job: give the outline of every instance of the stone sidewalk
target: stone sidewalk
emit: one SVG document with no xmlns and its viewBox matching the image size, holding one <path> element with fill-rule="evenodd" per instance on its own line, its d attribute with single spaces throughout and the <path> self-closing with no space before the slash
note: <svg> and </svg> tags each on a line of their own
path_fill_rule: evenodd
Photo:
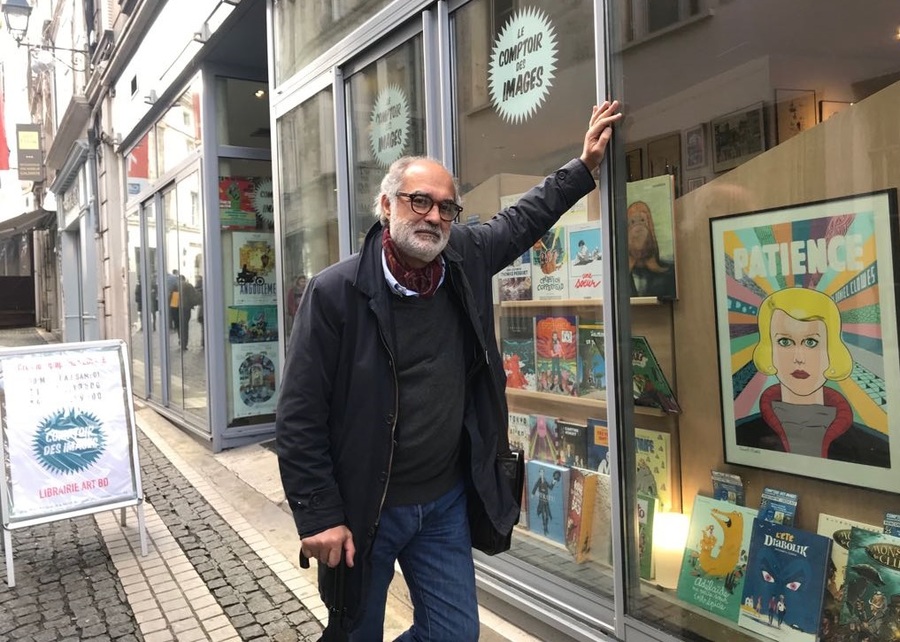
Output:
<svg viewBox="0 0 900 642">
<path fill-rule="evenodd" d="M 55 642 L 112 640 L 157 642 L 182 641 L 318 640 L 328 615 L 315 586 L 316 569 L 299 569 L 295 558 L 299 546 L 291 515 L 285 510 L 273 453 L 259 445 L 213 454 L 205 446 L 136 400 L 135 407 L 148 553 L 142 556 L 136 508 L 119 511 L 109 511 L 12 530 L 15 587 L 7 586 L 5 560 L 0 555 L 0 642 Z M 534 642 L 533 638 L 482 607 L 482 642 Z M 384 635 L 389 640 L 406 628 L 411 618 L 407 603 L 397 597 L 402 588 L 390 597 Z M 53 336 L 36 329 L 0 330 L 0 347 L 18 347 L 56 341 Z"/>
</svg>

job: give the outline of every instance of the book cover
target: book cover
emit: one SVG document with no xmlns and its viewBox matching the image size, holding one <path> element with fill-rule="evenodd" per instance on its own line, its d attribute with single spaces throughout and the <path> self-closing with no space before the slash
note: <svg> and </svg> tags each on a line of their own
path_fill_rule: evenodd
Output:
<svg viewBox="0 0 900 642">
<path fill-rule="evenodd" d="M 532 299 L 532 276 L 531 251 L 528 250 L 497 274 L 498 294 L 499 301 L 519 301 Z"/>
<path fill-rule="evenodd" d="M 537 391 L 573 396 L 577 396 L 577 317 L 573 315 L 556 316 L 548 315 L 536 315 L 534 328 L 536 363 Z"/>
<path fill-rule="evenodd" d="M 635 404 L 639 406 L 654 407 L 672 413 L 680 413 L 681 409 L 671 388 L 646 338 L 641 336 L 632 336 L 632 355 L 633 383 Z"/>
<path fill-rule="evenodd" d="M 581 423 L 557 420 L 557 430 L 559 445 L 560 464 L 582 468 L 587 468 L 587 425 Z"/>
<path fill-rule="evenodd" d="M 630 267 L 632 296 L 647 296 L 673 300 L 676 296 L 675 239 L 674 230 L 674 203 L 675 199 L 674 176 L 667 174 L 627 183 L 627 247 Z"/>
<path fill-rule="evenodd" d="M 603 323 L 599 321 L 578 319 L 577 334 L 578 345 L 577 364 L 578 396 L 602 399 L 606 397 L 606 384 L 605 353 Z"/>
<path fill-rule="evenodd" d="M 719 499 L 741 505 L 745 505 L 745 495 L 743 482 L 739 475 L 713 470 L 711 474 L 713 489 L 713 497 Z"/>
<path fill-rule="evenodd" d="M 508 440 L 511 449 L 522 449 L 527 457 L 528 453 L 532 422 L 531 415 L 526 413 L 512 412 L 508 412 Z"/>
<path fill-rule="evenodd" d="M 602 260 L 601 229 L 599 220 L 589 222 L 567 225 L 566 229 L 568 236 L 569 260 L 568 270 L 569 278 L 569 297 L 575 299 L 598 299 L 602 297 Z"/>
<path fill-rule="evenodd" d="M 612 564 L 612 529 L 611 506 L 611 478 L 608 474 L 600 473 L 590 473 L 596 479 L 597 485 L 590 534 L 590 558 L 592 562 L 608 566 Z"/>
<path fill-rule="evenodd" d="M 773 639 L 786 642 L 815 642 L 819 628 L 831 543 L 830 538 L 783 524 L 778 524 L 757 517 L 753 523 L 746 574 L 738 623 L 742 627 Z"/>
<path fill-rule="evenodd" d="M 536 368 L 534 334 L 534 318 L 530 316 L 505 315 L 500 317 L 500 346 L 504 369 L 507 379 L 506 383 L 507 388 L 527 390 L 536 390 Z"/>
<path fill-rule="evenodd" d="M 557 419 L 546 415 L 538 414 L 530 416 L 530 430 L 528 446 L 525 451 L 526 458 L 539 460 L 549 463 L 556 463 L 558 459 L 559 446 L 558 442 Z"/>
<path fill-rule="evenodd" d="M 556 224 L 533 245 L 531 254 L 533 299 L 538 300 L 560 300 L 569 298 L 567 247 L 567 237 L 564 225 Z"/>
<path fill-rule="evenodd" d="M 588 469 L 609 475 L 610 471 L 609 436 L 607 421 L 597 418 L 588 418 L 587 423 L 588 435 L 587 433 L 588 445 Z"/>
<path fill-rule="evenodd" d="M 652 554 L 652 544 L 653 522 L 657 504 L 657 498 L 640 492 L 637 495 L 638 539 L 639 574 L 642 579 L 651 580 L 655 577 Z"/>
<path fill-rule="evenodd" d="M 639 428 L 635 428 L 636 488 L 638 493 L 642 493 L 655 497 L 659 500 L 659 510 L 669 512 L 672 506 L 671 473 L 671 436 L 667 433 Z"/>
<path fill-rule="evenodd" d="M 845 589 L 841 606 L 840 622 L 870 634 L 869 640 L 894 640 L 900 618 L 900 598 L 895 597 L 900 593 L 900 538 L 886 534 L 853 527 L 851 533 L 846 570 Z"/>
<path fill-rule="evenodd" d="M 566 545 L 576 563 L 581 563 L 588 559 L 591 551 L 591 529 L 593 522 L 593 513 L 595 509 L 598 484 L 598 476 L 586 470 L 578 468 L 572 468 L 570 472 L 570 484 L 566 531 Z"/>
<path fill-rule="evenodd" d="M 565 527 L 567 519 L 568 495 L 570 476 L 570 468 L 535 460 L 526 462 L 526 485 L 528 489 L 528 526 L 530 531 L 543 536 L 565 547 Z"/>
<path fill-rule="evenodd" d="M 761 519 L 778 524 L 793 525 L 797 506 L 798 498 L 797 494 L 769 487 L 765 487 L 762 492 L 759 511 L 759 515 Z"/>
<path fill-rule="evenodd" d="M 697 494 L 691 514 L 688 535 L 677 586 L 677 596 L 684 601 L 732 621 L 737 622 L 742 596 L 744 579 L 753 520 L 757 514 L 755 510 Z"/>
<path fill-rule="evenodd" d="M 830 559 L 828 565 L 826 588 L 823 603 L 822 624 L 820 632 L 822 642 L 836 642 L 851 638 L 857 633 L 855 623 L 840 624 L 840 616 L 842 599 L 845 591 L 846 568 L 849 551 L 851 531 L 854 527 L 876 532 L 879 530 L 876 526 L 823 513 L 819 513 L 817 533 L 830 538 L 832 542 Z"/>
</svg>

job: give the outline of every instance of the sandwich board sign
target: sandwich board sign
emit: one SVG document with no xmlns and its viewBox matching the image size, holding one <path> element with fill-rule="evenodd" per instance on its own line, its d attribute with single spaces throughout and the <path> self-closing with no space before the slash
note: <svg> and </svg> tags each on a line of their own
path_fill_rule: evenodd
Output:
<svg viewBox="0 0 900 642">
<path fill-rule="evenodd" d="M 0 478 L 0 506 L 8 585 L 15 586 L 11 530 L 121 508 L 123 524 L 125 507 L 136 506 L 142 551 L 146 556 L 146 541 L 137 439 L 126 347 L 121 340 L 31 346 L 20 348 L 0 348 L 0 450 L 2 454 L 2 474 Z"/>
</svg>

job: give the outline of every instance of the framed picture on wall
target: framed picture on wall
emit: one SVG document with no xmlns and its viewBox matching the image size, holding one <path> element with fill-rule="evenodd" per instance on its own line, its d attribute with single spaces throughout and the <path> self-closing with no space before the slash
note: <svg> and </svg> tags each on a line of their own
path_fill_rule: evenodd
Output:
<svg viewBox="0 0 900 642">
<path fill-rule="evenodd" d="M 705 184 L 705 177 L 701 176 L 688 179 L 686 192 L 689 192 L 700 187 Z"/>
<path fill-rule="evenodd" d="M 706 165 L 706 140 L 705 123 L 684 131 L 685 161 L 685 169 L 690 170 L 700 168 Z"/>
<path fill-rule="evenodd" d="M 819 107 L 819 122 L 824 122 L 836 114 L 853 104 L 852 102 L 820 100 L 818 103 Z"/>
<path fill-rule="evenodd" d="M 815 91 L 811 90 L 775 89 L 775 96 L 776 132 L 778 145 L 782 143 L 796 135 L 816 125 L 816 98 Z"/>
<path fill-rule="evenodd" d="M 714 119 L 710 124 L 713 152 L 713 172 L 722 172 L 732 169 L 766 150 L 764 106 L 762 102 Z"/>
<path fill-rule="evenodd" d="M 899 242 L 896 189 L 713 219 L 710 224 L 725 462 L 900 493 L 900 354 L 898 350 L 897 293 L 894 286 L 899 262 L 892 249 Z"/>
<path fill-rule="evenodd" d="M 625 155 L 626 161 L 627 181 L 630 182 L 643 179 L 642 153 L 643 149 L 639 147 L 626 151 Z"/>
</svg>

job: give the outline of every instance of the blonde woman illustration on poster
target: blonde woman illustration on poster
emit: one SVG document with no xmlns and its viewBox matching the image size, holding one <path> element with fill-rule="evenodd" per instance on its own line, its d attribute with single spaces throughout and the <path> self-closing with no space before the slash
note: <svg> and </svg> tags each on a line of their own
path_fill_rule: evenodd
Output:
<svg viewBox="0 0 900 642">
<path fill-rule="evenodd" d="M 853 407 L 837 388 L 826 384 L 848 380 L 853 370 L 853 359 L 842 337 L 840 311 L 830 296 L 816 290 L 800 287 L 790 287 L 770 294 L 760 304 L 758 314 L 759 341 L 753 351 L 753 364 L 761 374 L 776 377 L 777 382 L 763 390 L 760 396 L 758 413 L 736 422 L 737 445 L 887 468 L 891 465 L 886 441 L 855 421 Z"/>
</svg>

